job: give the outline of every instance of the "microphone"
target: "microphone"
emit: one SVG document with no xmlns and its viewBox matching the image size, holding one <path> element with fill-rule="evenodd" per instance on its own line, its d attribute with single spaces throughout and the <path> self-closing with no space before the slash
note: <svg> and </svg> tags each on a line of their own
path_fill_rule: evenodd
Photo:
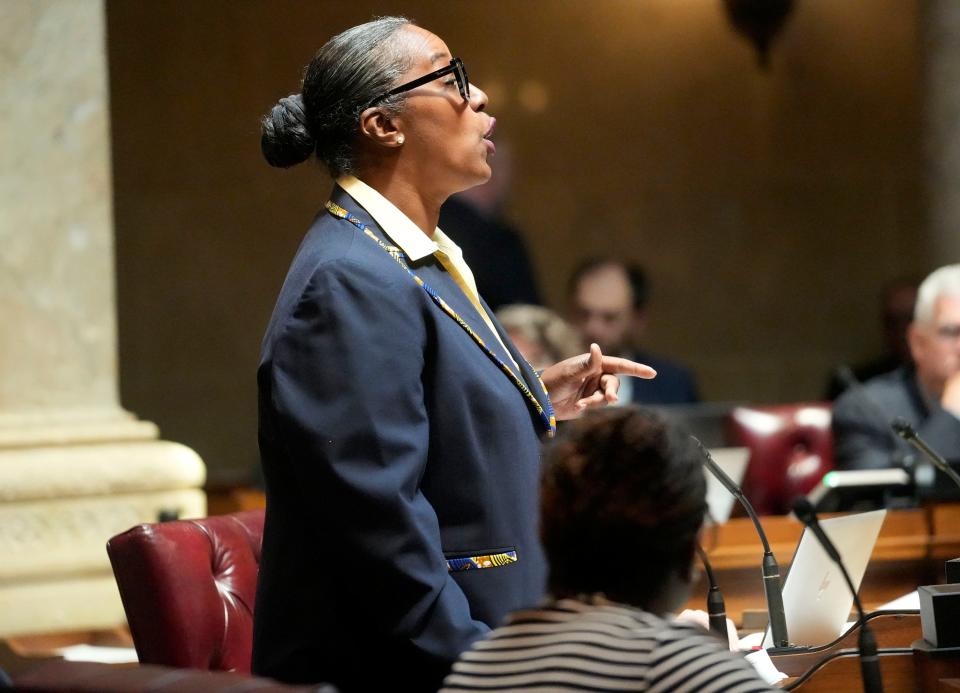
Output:
<svg viewBox="0 0 960 693">
<path fill-rule="evenodd" d="M 820 525 L 814 508 L 805 497 L 798 497 L 793 503 L 793 512 L 804 525 L 809 528 L 830 558 L 839 567 L 851 593 L 857 610 L 860 626 L 858 641 L 863 689 L 867 693 L 883 693 L 883 688 L 875 637 L 869 627 L 859 596 L 836 548 Z"/>
<path fill-rule="evenodd" d="M 956 485 L 960 488 L 960 477 L 947 461 L 925 442 L 905 419 L 898 417 L 892 421 L 890 425 L 894 432 L 917 449 L 938 469 L 949 477 Z"/>
<path fill-rule="evenodd" d="M 710 631 L 722 638 L 725 643 L 729 643 L 726 621 L 725 603 L 716 581 L 711 565 L 705 552 L 699 542 L 695 542 L 695 549 L 704 567 L 709 583 L 709 588 L 707 596 L 707 609 Z"/>
<path fill-rule="evenodd" d="M 782 597 L 779 566 L 773 554 L 762 526 L 754 509 L 737 484 L 719 467 L 701 441 L 694 436 L 689 436 L 697 445 L 701 453 L 704 465 L 710 472 L 744 507 L 756 528 L 762 544 L 764 553 L 762 563 L 763 582 L 768 611 L 771 633 L 774 647 L 790 647 Z"/>
</svg>

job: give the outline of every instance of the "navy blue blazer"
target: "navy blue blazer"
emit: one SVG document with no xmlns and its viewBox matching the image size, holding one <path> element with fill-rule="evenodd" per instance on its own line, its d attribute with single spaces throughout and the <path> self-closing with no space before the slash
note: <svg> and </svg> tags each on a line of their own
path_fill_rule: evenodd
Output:
<svg viewBox="0 0 960 693">
<path fill-rule="evenodd" d="M 266 485 L 267 505 L 254 626 L 253 672 L 288 682 L 332 682 L 345 691 L 395 687 L 405 690 L 436 690 L 455 658 L 511 611 L 535 603 L 543 596 L 546 570 L 538 539 L 539 438 L 547 429 L 533 404 L 458 322 L 445 311 L 393 256 L 357 227 L 324 211 L 318 216 L 294 258 L 266 333 L 258 373 L 260 450 Z M 408 266 L 446 302 L 501 360 L 515 367 L 543 408 L 550 407 L 540 382 L 496 322 L 506 353 L 463 292 L 431 255 Z M 387 245 L 392 243 L 363 208 L 338 186 L 331 199 L 353 214 Z M 456 570 L 474 562 L 457 559 L 505 553 L 491 568 Z"/>
</svg>

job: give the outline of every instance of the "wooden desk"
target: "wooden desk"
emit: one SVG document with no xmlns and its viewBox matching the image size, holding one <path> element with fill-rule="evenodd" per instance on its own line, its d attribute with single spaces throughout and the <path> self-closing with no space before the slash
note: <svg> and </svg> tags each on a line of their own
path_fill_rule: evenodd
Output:
<svg viewBox="0 0 960 693">
<path fill-rule="evenodd" d="M 874 634 L 878 647 L 882 649 L 897 648 L 910 648 L 913 642 L 922 638 L 921 626 L 919 612 L 875 612 L 867 615 L 867 619 Z M 832 643 L 802 652 L 772 656 L 773 661 L 778 670 L 792 677 L 798 677 L 839 652 L 858 649 L 858 642 L 860 626 L 858 625 Z"/>
<path fill-rule="evenodd" d="M 921 693 L 932 693 L 951 689 L 960 672 L 960 657 L 955 653 L 939 653 L 907 648 L 885 649 L 879 653 L 881 673 L 885 692 L 914 691 Z M 786 681 L 784 689 L 804 693 L 842 693 L 862 691 L 859 659 L 856 651 L 843 650 L 825 659 L 801 677 Z"/>
<path fill-rule="evenodd" d="M 938 584 L 944 581 L 943 560 L 960 556 L 960 504 L 953 503 L 910 509 L 889 511 L 886 517 L 859 591 L 865 609 L 869 611 L 924 584 Z M 727 614 L 739 624 L 744 610 L 765 610 L 761 578 L 762 547 L 749 518 L 736 518 L 705 533 L 703 543 L 708 553 L 726 602 Z M 790 516 L 765 516 L 760 519 L 784 575 L 788 567 L 804 526 Z M 705 578 L 701 577 L 686 608 L 704 609 L 707 586 Z"/>
<path fill-rule="evenodd" d="M 60 648 L 82 644 L 110 647 L 133 647 L 133 641 L 128 628 L 124 626 L 109 630 L 95 631 L 75 631 L 25 636 L 8 637 L 0 641 L 0 668 L 12 676 L 30 669 L 42 662 L 60 660 L 62 656 L 56 651 Z"/>
<path fill-rule="evenodd" d="M 928 510 L 930 515 L 931 533 L 930 550 L 931 558 L 937 561 L 942 561 L 954 558 L 960 557 L 960 504 L 955 503 L 933 505 Z M 940 576 L 943 575 L 941 566 Z"/>
</svg>

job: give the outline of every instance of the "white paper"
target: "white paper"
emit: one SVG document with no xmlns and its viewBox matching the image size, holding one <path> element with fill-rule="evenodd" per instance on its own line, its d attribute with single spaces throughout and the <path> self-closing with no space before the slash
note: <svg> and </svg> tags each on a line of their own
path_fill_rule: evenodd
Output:
<svg viewBox="0 0 960 693">
<path fill-rule="evenodd" d="M 750 663 L 758 674 L 768 685 L 772 685 L 788 677 L 777 669 L 766 650 L 760 649 L 745 655 L 745 659 Z"/>
<path fill-rule="evenodd" d="M 56 652 L 68 661 L 83 661 L 115 664 L 124 663 L 135 663 L 139 661 L 134 648 L 93 646 L 86 643 L 57 649 Z"/>
<path fill-rule="evenodd" d="M 878 607 L 877 610 L 920 610 L 919 592 L 915 590 Z"/>
</svg>

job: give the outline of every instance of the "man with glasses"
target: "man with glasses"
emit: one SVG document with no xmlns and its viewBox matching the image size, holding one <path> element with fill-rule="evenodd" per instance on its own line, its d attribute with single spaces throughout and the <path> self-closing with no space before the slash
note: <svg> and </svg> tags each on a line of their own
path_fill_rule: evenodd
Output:
<svg viewBox="0 0 960 693">
<path fill-rule="evenodd" d="M 891 432 L 888 422 L 896 417 L 902 417 L 914 426 L 920 436 L 952 463 L 960 464 L 960 263 L 939 268 L 927 277 L 920 286 L 908 337 L 910 351 L 915 364 L 914 370 L 905 367 L 870 380 L 862 387 L 852 388 L 837 400 L 833 413 L 833 427 L 835 438 L 835 464 L 840 469 L 866 469 L 895 466 L 895 460 L 910 454 L 910 449 Z"/>
</svg>

